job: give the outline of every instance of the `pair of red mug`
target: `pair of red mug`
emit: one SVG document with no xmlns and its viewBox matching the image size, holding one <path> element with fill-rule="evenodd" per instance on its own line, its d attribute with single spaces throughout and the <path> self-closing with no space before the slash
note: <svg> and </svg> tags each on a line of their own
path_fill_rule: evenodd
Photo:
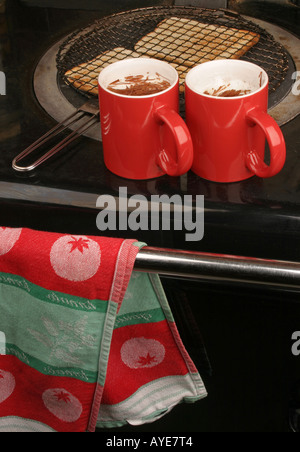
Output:
<svg viewBox="0 0 300 452">
<path fill-rule="evenodd" d="M 110 171 L 123 178 L 139 180 L 156 178 L 165 174 L 172 176 L 179 176 L 191 170 L 199 176 L 210 181 L 228 183 L 247 179 L 255 175 L 265 178 L 274 176 L 283 168 L 286 157 L 285 141 L 280 128 L 272 117 L 268 115 L 268 74 L 256 64 L 238 60 L 217 60 L 201 64 L 188 72 L 185 83 L 186 123 L 179 114 L 179 77 L 177 71 L 166 62 L 148 58 L 136 58 L 120 61 L 110 65 L 101 72 L 98 80 L 102 138 L 105 164 Z M 158 93 L 142 96 L 130 96 L 113 92 L 107 88 L 111 83 L 129 76 L 145 75 L 158 74 L 170 82 L 170 87 Z M 228 91 L 229 97 L 216 96 L 217 91 L 228 88 L 243 95 L 232 97 Z M 270 148 L 270 164 L 264 163 L 266 137 Z"/>
</svg>

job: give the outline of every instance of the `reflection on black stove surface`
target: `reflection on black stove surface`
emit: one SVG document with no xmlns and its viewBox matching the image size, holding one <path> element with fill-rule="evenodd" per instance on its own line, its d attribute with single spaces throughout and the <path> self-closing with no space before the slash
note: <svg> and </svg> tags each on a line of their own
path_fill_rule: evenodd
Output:
<svg viewBox="0 0 300 452">
<path fill-rule="evenodd" d="M 229 0 L 229 8 L 235 10 L 240 13 L 259 18 L 261 18 L 274 24 L 274 19 L 278 25 L 281 25 L 287 29 L 294 32 L 299 35 L 300 33 L 300 25 L 299 21 L 300 17 L 299 4 L 298 0 L 287 1 L 283 0 L 277 0 L 258 1 L 246 0 L 242 1 L 236 0 Z"/>
<path fill-rule="evenodd" d="M 75 10 L 76 3 L 69 0 L 60 2 L 60 9 L 54 0 L 40 3 L 36 0 L 21 1 L 15 0 L 6 0 L 6 14 L 0 14 L 1 52 L 0 71 L 5 72 L 7 81 L 7 96 L 0 96 L 0 181 L 12 183 L 16 193 L 21 192 L 26 184 L 29 198 L 38 186 L 67 190 L 84 198 L 84 194 L 117 194 L 120 186 L 126 187 L 129 195 L 140 194 L 149 197 L 154 194 L 204 195 L 209 221 L 218 224 L 222 222 L 232 224 L 239 222 L 239 215 L 245 215 L 249 229 L 254 230 L 260 228 L 262 234 L 266 234 L 262 212 L 275 222 L 277 233 L 286 232 L 288 223 L 289 234 L 295 234 L 299 228 L 297 212 L 299 208 L 300 175 L 299 132 L 300 117 L 282 127 L 287 142 L 288 156 L 284 170 L 277 176 L 268 180 L 255 177 L 243 182 L 232 184 L 216 184 L 201 179 L 191 172 L 180 178 L 171 178 L 166 176 L 150 181 L 128 181 L 111 174 L 104 166 L 101 144 L 90 139 L 83 137 L 73 146 L 50 161 L 33 175 L 18 175 L 11 169 L 11 161 L 18 153 L 55 125 L 55 121 L 42 109 L 35 98 L 32 85 L 33 74 L 38 61 L 53 44 L 64 37 L 70 32 L 88 24 L 104 15 L 135 7 L 172 4 L 172 1 L 154 1 L 150 2 L 124 1 L 108 2 L 97 0 L 97 10 L 94 2 L 84 2 L 86 10 Z M 286 27 L 290 29 L 299 26 L 296 10 L 290 8 L 279 21 L 287 20 Z M 251 2 L 230 2 L 233 8 L 250 8 Z M 258 254 L 272 252 L 265 241 L 262 249 L 257 249 Z M 258 10 L 253 9 L 252 13 L 268 8 L 260 2 L 254 2 Z M 206 238 L 200 245 L 209 249 L 211 242 Z M 232 241 L 226 241 L 226 249 L 231 247 Z M 274 10 L 285 7 L 277 5 Z M 255 208 L 262 210 L 255 214 Z M 270 16 L 274 9 L 269 8 Z"/>
<path fill-rule="evenodd" d="M 164 177 L 149 181 L 128 181 L 117 177 L 104 168 L 101 144 L 87 138 L 81 138 L 72 149 L 54 159 L 31 176 L 15 174 L 11 168 L 11 161 L 15 155 L 52 127 L 55 123 L 39 105 L 34 96 L 32 82 L 34 69 L 41 56 L 57 41 L 73 30 L 86 25 L 100 16 L 130 8 L 160 4 L 173 4 L 173 1 L 40 0 L 7 0 L 5 15 L 1 9 L 4 0 L 0 0 L 0 70 L 6 73 L 7 93 L 0 98 L 0 217 L 2 225 L 29 227 L 78 234 L 99 234 L 96 225 L 96 209 L 84 207 L 90 194 L 117 194 L 120 187 L 126 187 L 129 194 L 142 194 L 147 197 L 153 194 L 205 195 L 205 236 L 201 242 L 187 244 L 182 238 L 185 231 L 134 232 L 135 238 L 155 246 L 189 249 L 203 251 L 299 261 L 300 239 L 300 116 L 283 127 L 287 143 L 288 157 L 284 170 L 277 176 L 269 180 L 254 178 L 236 184 L 217 184 L 202 180 L 191 172 L 180 178 Z M 210 396 L 201 404 L 177 408 L 162 420 L 144 427 L 127 427 L 131 432 L 150 431 L 164 432 L 173 430 L 177 435 L 183 428 L 193 432 L 210 431 L 287 431 L 290 409 L 290 427 L 296 431 L 299 426 L 299 358 L 291 354 L 291 339 L 293 331 L 299 331 L 299 293 L 259 291 L 242 286 L 228 287 L 224 284 L 187 282 L 178 279 L 175 286 L 171 280 L 166 282 L 178 298 L 178 317 L 182 317 L 183 336 L 198 365 L 202 367 Z M 282 25 L 299 34 L 299 11 L 277 3 L 232 1 L 229 5 L 249 15 L 253 14 Z M 50 189 L 56 189 L 57 202 L 49 205 Z M 70 204 L 69 193 L 83 204 Z M 45 197 L 43 202 L 33 202 L 35 194 Z M 191 310 L 192 317 L 185 316 L 185 307 Z M 188 300 L 182 302 L 181 291 Z M 210 377 L 210 364 L 214 370 Z"/>
</svg>

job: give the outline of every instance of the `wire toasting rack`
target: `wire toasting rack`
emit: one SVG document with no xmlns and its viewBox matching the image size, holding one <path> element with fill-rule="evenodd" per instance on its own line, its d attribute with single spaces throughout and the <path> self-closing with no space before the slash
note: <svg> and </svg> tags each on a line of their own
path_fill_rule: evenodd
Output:
<svg viewBox="0 0 300 452">
<path fill-rule="evenodd" d="M 269 89 L 270 93 L 277 90 L 286 77 L 289 67 L 289 60 L 284 47 L 280 44 L 265 30 L 251 21 L 231 11 L 218 9 L 207 9 L 191 7 L 154 7 L 138 9 L 113 15 L 96 21 L 88 26 L 72 33 L 61 45 L 57 55 L 57 69 L 60 80 L 68 86 L 70 82 L 70 75 L 73 69 L 82 64 L 80 71 L 76 73 L 77 87 L 72 85 L 73 89 L 88 97 L 96 96 L 95 85 L 95 72 L 99 71 L 97 64 L 94 69 L 90 62 L 105 52 L 120 48 L 124 48 L 134 52 L 137 42 L 147 34 L 153 32 L 159 23 L 166 19 L 173 17 L 182 18 L 197 21 L 208 26 L 205 34 L 207 42 L 206 51 L 210 53 L 209 43 L 217 41 L 221 46 L 227 38 L 225 33 L 218 33 L 215 27 L 210 32 L 210 25 L 222 28 L 226 27 L 258 34 L 260 37 L 258 42 L 240 58 L 259 65 L 265 69 L 269 76 Z M 105 64 L 109 64 L 117 59 L 123 59 L 124 55 L 118 55 L 118 51 L 111 53 Z M 182 61 L 181 65 L 191 66 L 188 61 Z M 209 59 L 214 59 L 208 54 L 203 56 Z M 186 33 L 186 29 L 182 26 L 182 34 Z M 229 49 L 227 58 L 232 58 Z M 161 60 L 161 51 L 158 56 Z M 177 32 L 177 38 L 181 39 Z M 152 56 L 155 59 L 155 51 Z M 69 77 L 65 76 L 68 71 Z M 244 43 L 246 38 L 242 37 Z"/>
<path fill-rule="evenodd" d="M 182 73 L 181 81 L 180 114 L 184 119 L 185 113 L 184 90 L 184 80 L 187 73 L 193 66 L 205 60 L 215 59 L 220 51 L 223 58 L 236 58 L 238 50 L 242 47 L 247 52 L 237 57 L 257 64 L 264 68 L 269 77 L 269 92 L 274 99 L 289 79 L 290 65 L 290 58 L 282 45 L 276 41 L 265 29 L 232 11 L 189 7 L 151 7 L 120 13 L 98 20 L 86 27 L 72 33 L 60 46 L 56 55 L 57 81 L 60 88 L 65 88 L 80 98 L 75 100 L 81 103 L 78 109 L 71 100 L 79 113 L 89 113 L 92 107 L 92 117 L 82 124 L 68 137 L 56 145 L 35 162 L 21 167 L 20 162 L 43 144 L 48 142 L 49 137 L 67 128 L 66 119 L 14 159 L 12 165 L 16 171 L 31 171 L 65 147 L 94 122 L 99 120 L 98 106 L 93 105 L 98 95 L 97 81 L 100 70 L 99 61 L 94 64 L 93 59 L 98 59 L 101 54 L 101 68 L 103 68 L 103 54 L 105 54 L 105 65 L 136 53 L 140 56 L 145 56 L 137 51 L 138 43 L 155 30 L 157 26 L 168 19 L 173 24 L 177 22 L 176 32 L 170 29 L 155 34 L 155 39 L 146 40 L 146 45 L 151 57 L 166 60 Z M 200 53 L 202 61 L 191 64 L 193 57 L 199 57 Z M 188 41 L 186 35 L 191 36 L 192 46 Z M 189 27 L 192 22 L 195 29 L 191 32 Z M 255 35 L 255 43 L 248 44 Z M 85 97 L 92 103 L 87 104 Z M 174 60 L 170 59 L 170 55 L 174 55 Z M 73 76 L 73 84 L 69 83 Z"/>
</svg>

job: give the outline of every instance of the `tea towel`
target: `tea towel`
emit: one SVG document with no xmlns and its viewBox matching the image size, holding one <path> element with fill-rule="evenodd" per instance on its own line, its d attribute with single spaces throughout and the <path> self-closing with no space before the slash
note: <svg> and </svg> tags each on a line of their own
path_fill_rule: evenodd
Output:
<svg viewBox="0 0 300 452">
<path fill-rule="evenodd" d="M 0 331 L 5 340 L 5 347 L 1 346 L 0 365 L 0 431 L 61 432 L 94 432 L 97 426 L 117 426 L 129 422 L 136 424 L 154 420 L 183 400 L 192 401 L 198 400 L 206 395 L 202 380 L 182 344 L 158 279 L 146 275 L 138 276 L 133 270 L 136 255 L 143 244 L 130 240 L 51 233 L 21 228 L 15 229 L 0 227 Z M 169 394 L 168 385 L 162 386 L 163 381 L 172 383 L 178 389 Z M 167 396 L 164 403 L 159 395 L 164 390 Z M 123 376 L 126 380 L 121 381 L 116 377 Z"/>
<path fill-rule="evenodd" d="M 139 425 L 152 422 L 163 416 L 177 404 L 183 402 L 194 402 L 207 395 L 201 378 L 182 342 L 160 280 L 158 275 L 133 272 L 122 306 L 116 318 L 108 364 L 107 378 L 105 383 L 103 397 L 97 425 L 104 428 L 119 427 L 126 424 Z"/>
</svg>

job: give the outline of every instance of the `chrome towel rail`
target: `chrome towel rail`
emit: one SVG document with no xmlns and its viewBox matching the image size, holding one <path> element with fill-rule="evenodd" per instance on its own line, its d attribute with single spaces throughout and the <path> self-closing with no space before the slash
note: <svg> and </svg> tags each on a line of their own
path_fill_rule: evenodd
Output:
<svg viewBox="0 0 300 452">
<path fill-rule="evenodd" d="M 135 271 L 139 271 L 169 276 L 197 279 L 202 279 L 220 281 L 261 284 L 286 288 L 300 289 L 300 263 L 283 261 L 269 260 L 236 256 L 216 254 L 146 247 L 141 249 L 137 256 L 135 264 Z"/>
</svg>

